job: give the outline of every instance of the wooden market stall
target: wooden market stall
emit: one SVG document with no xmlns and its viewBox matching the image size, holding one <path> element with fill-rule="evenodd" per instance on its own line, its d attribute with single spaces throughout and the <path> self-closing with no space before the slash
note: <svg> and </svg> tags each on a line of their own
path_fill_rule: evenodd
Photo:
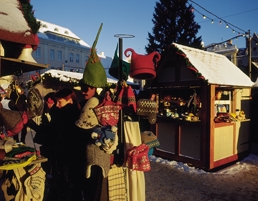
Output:
<svg viewBox="0 0 258 201">
<path fill-rule="evenodd" d="M 39 64 L 32 57 L 31 52 L 36 49 L 38 44 L 37 29 L 36 25 L 40 26 L 34 17 L 32 10 L 30 11 L 31 6 L 29 1 L 9 0 L 8 1 L 0 0 L 0 78 L 0 84 L 7 84 L 19 78 L 20 75 L 25 72 L 34 71 L 47 68 L 48 64 Z M 38 155 L 33 147 L 22 146 L 22 148 L 29 148 L 29 150 L 34 150 L 29 154 L 19 158 L 15 155 L 7 158 L 7 153 L 20 148 L 18 143 L 12 141 L 12 143 L 6 143 L 13 137 L 4 137 L 1 132 L 0 147 L 1 156 L 0 163 L 0 175 L 1 185 L 0 200 L 30 200 L 37 197 L 37 200 L 43 200 L 45 174 L 41 167 L 41 163 L 46 161 L 47 159 Z M 30 174 L 26 174 L 26 181 L 29 181 L 35 178 L 35 173 L 41 173 L 42 179 L 36 194 L 35 191 L 35 186 L 32 187 L 29 182 L 25 184 L 24 180 L 25 170 Z M 2 125 L 4 121 L 1 120 L 1 127 L 7 125 Z M 26 193 L 24 193 L 24 185 L 26 188 Z M 27 9 L 22 9 L 24 5 Z M 17 175 L 23 172 L 19 177 Z M 12 119 L 13 123 L 16 119 Z M 17 180 L 13 180 L 16 176 Z M 31 171 L 33 167 L 33 172 Z"/>
<path fill-rule="evenodd" d="M 156 134 L 160 142 L 160 146 L 155 150 L 154 155 L 187 163 L 192 165 L 209 171 L 228 164 L 246 156 L 250 151 L 249 138 L 250 110 L 249 106 L 251 97 L 250 91 L 253 83 L 246 75 L 225 56 L 188 47 L 174 43 L 170 46 L 161 60 L 157 69 L 157 75 L 155 79 L 147 82 L 145 88 L 158 95 L 159 99 L 159 109 L 156 124 L 152 125 L 152 129 Z M 222 96 L 217 97 L 218 93 Z"/>
</svg>

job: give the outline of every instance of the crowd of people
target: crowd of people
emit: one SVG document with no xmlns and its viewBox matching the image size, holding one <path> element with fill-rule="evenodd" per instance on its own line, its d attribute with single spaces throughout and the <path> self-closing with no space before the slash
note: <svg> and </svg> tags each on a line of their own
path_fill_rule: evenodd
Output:
<svg viewBox="0 0 258 201">
<path fill-rule="evenodd" d="M 90 143 L 94 143 L 91 135 L 93 128 L 89 129 L 85 129 L 78 127 L 75 123 L 80 117 L 83 108 L 90 98 L 95 97 L 102 103 L 103 97 L 97 93 L 97 88 L 80 82 L 81 92 L 83 100 L 78 103 L 74 90 L 69 88 L 63 88 L 55 92 L 48 93 L 44 98 L 44 110 L 41 123 L 37 128 L 32 128 L 37 132 L 33 141 L 41 145 L 40 148 L 41 155 L 47 158 L 47 162 L 42 163 L 42 167 L 47 175 L 47 179 L 45 191 L 45 200 L 98 200 L 96 198 L 99 182 L 101 183 L 102 175 L 101 170 L 96 166 L 92 167 L 91 177 L 87 179 L 85 175 L 86 166 L 86 145 Z"/>
</svg>

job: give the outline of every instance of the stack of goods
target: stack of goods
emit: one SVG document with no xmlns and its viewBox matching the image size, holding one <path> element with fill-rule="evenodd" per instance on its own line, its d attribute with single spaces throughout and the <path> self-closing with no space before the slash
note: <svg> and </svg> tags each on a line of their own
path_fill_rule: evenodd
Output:
<svg viewBox="0 0 258 201">
<path fill-rule="evenodd" d="M 15 143 L 15 142 L 12 137 L 7 137 L 1 140 L 0 141 L 0 170 L 11 170 L 15 168 L 24 167 L 28 165 L 33 161 L 37 159 L 37 155 L 39 155 L 40 154 L 35 151 L 35 149 L 24 145 L 23 143 Z"/>
</svg>

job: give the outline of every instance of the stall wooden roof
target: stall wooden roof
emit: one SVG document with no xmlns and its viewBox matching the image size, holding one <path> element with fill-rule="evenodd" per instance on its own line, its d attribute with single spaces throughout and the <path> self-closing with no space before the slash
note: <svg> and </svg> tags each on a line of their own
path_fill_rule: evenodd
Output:
<svg viewBox="0 0 258 201">
<path fill-rule="evenodd" d="M 181 54 L 183 56 L 188 60 L 190 65 L 196 69 L 205 80 L 210 84 L 225 85 L 229 86 L 252 87 L 254 84 L 248 76 L 244 73 L 225 56 L 215 53 L 205 51 L 185 46 L 179 44 L 173 43 L 172 45 L 180 51 L 182 51 Z"/>
<path fill-rule="evenodd" d="M 32 32 L 24 16 L 22 7 L 19 0 L 0 0 L 0 47 L 1 43 L 5 42 L 6 46 L 4 48 L 9 48 L 8 51 L 15 55 L 2 55 L 0 58 L 0 76 L 12 75 L 12 74 L 32 71 L 46 68 L 50 65 L 46 64 L 41 64 L 17 59 L 16 50 L 21 44 L 36 46 L 38 42 L 35 40 L 35 36 Z M 7 54 L 7 50 L 7 49 L 3 51 Z"/>
</svg>

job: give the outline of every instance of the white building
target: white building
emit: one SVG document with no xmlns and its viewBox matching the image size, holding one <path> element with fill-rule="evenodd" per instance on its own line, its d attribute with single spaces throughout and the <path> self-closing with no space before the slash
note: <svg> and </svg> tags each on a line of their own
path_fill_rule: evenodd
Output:
<svg viewBox="0 0 258 201">
<path fill-rule="evenodd" d="M 47 70 L 52 69 L 83 73 L 85 66 L 86 62 L 90 55 L 90 50 L 91 46 L 80 38 L 69 29 L 68 28 L 57 25 L 42 20 L 36 19 L 41 22 L 41 26 L 38 32 L 38 35 L 40 42 L 36 50 L 31 54 L 37 63 L 49 64 L 49 68 L 45 70 L 40 70 L 40 74 Z M 106 57 L 103 52 L 99 52 L 99 56 L 104 68 L 106 69 L 107 75 L 108 77 L 112 77 L 108 73 L 108 69 L 111 65 L 112 59 L 111 57 Z M 30 74 L 34 74 L 33 73 L 24 73 L 20 80 L 26 81 L 30 80 Z"/>
</svg>

